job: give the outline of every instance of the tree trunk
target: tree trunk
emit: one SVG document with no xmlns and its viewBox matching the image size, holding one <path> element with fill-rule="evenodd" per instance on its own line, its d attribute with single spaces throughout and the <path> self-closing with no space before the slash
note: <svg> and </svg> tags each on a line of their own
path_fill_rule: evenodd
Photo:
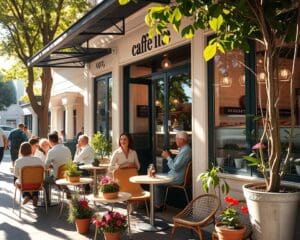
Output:
<svg viewBox="0 0 300 240">
<path fill-rule="evenodd" d="M 40 99 L 37 98 L 34 94 L 33 88 L 34 86 L 34 74 L 33 69 L 32 67 L 28 67 L 28 84 L 26 88 L 26 91 L 29 97 L 31 105 L 38 118 L 38 126 L 39 133 L 37 134 L 41 137 L 47 137 L 49 123 L 48 122 L 48 111 L 51 92 L 52 84 L 53 82 L 52 78 L 51 69 L 49 68 L 43 68 L 42 73 L 40 77 L 42 82 L 42 94 Z"/>
</svg>

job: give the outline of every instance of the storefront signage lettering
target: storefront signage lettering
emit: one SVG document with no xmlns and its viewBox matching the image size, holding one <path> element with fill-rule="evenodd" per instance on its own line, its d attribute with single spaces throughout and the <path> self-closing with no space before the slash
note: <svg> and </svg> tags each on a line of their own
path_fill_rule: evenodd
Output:
<svg viewBox="0 0 300 240">
<path fill-rule="evenodd" d="M 102 61 L 96 62 L 96 68 L 99 69 L 104 69 L 105 67 L 105 63 L 102 59 Z"/>
<path fill-rule="evenodd" d="M 148 34 L 144 34 L 141 38 L 140 42 L 132 46 L 132 56 L 136 56 L 140 54 L 145 53 L 148 51 L 150 51 L 155 48 L 165 45 L 165 43 L 163 43 L 161 35 L 157 35 L 152 38 L 153 39 L 149 38 Z"/>
</svg>

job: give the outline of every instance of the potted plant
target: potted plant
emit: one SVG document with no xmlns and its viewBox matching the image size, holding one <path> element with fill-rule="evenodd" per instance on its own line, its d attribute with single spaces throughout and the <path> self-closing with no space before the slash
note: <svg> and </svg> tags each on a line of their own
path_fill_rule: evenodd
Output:
<svg viewBox="0 0 300 240">
<path fill-rule="evenodd" d="M 111 152 L 111 145 L 109 141 L 108 141 L 103 133 L 98 132 L 92 135 L 91 144 L 96 154 L 95 158 L 99 159 L 101 163 L 101 161 L 105 160 L 105 157 L 109 155 Z"/>
<path fill-rule="evenodd" d="M 79 199 L 77 195 L 73 194 L 71 199 L 69 202 L 69 209 L 68 222 L 73 223 L 75 223 L 77 232 L 81 233 L 82 234 L 87 233 L 89 229 L 89 225 L 91 221 L 91 217 L 92 217 L 94 213 L 93 209 L 89 206 L 88 201 L 87 199 Z"/>
<path fill-rule="evenodd" d="M 120 234 L 126 230 L 128 225 L 127 224 L 127 216 L 123 215 L 116 211 L 108 211 L 108 212 L 101 216 L 102 215 L 95 215 L 93 219 L 93 223 L 95 224 L 97 233 L 98 232 L 102 232 L 104 235 L 105 240 L 119 240 L 120 238 Z"/>
<path fill-rule="evenodd" d="M 104 178 L 103 176 L 99 184 L 99 191 L 102 192 L 104 198 L 107 199 L 113 199 L 118 197 L 118 194 L 120 187 L 118 183 L 111 178 L 106 176 Z"/>
<path fill-rule="evenodd" d="M 71 182 L 79 182 L 81 174 L 81 171 L 78 170 L 77 164 L 71 161 L 72 160 L 67 160 L 69 161 L 65 164 L 65 168 L 64 175 L 67 180 Z"/>
<path fill-rule="evenodd" d="M 246 226 L 240 223 L 240 219 L 239 218 L 240 212 L 235 208 L 240 207 L 241 212 L 247 214 L 248 210 L 246 206 L 239 206 L 239 201 L 236 199 L 229 196 L 225 196 L 224 199 L 225 201 L 228 205 L 221 213 L 219 217 L 219 222 L 215 225 L 215 229 L 218 236 L 218 239 L 227 240 L 239 240 L 243 239 L 243 237 L 246 231 Z"/>
<path fill-rule="evenodd" d="M 243 167 L 243 164 L 244 160 L 242 156 L 245 149 L 246 148 L 240 147 L 238 144 L 228 143 L 224 145 L 223 149 L 227 151 L 228 155 L 228 159 L 233 158 L 235 166 L 235 168 L 239 169 Z"/>
</svg>

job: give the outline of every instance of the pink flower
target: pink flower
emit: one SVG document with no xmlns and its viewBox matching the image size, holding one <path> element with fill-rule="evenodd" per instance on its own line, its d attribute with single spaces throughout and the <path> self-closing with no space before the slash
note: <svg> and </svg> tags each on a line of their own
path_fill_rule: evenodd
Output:
<svg viewBox="0 0 300 240">
<path fill-rule="evenodd" d="M 109 222 L 113 220 L 112 216 L 108 213 L 104 215 L 105 218 L 107 222 Z"/>
<path fill-rule="evenodd" d="M 117 226 L 121 226 L 122 225 L 122 221 L 121 220 L 117 220 L 116 223 Z"/>
<path fill-rule="evenodd" d="M 119 212 L 114 212 L 114 217 L 116 218 L 120 218 L 121 216 Z"/>
<path fill-rule="evenodd" d="M 266 147 L 264 144 L 259 142 L 260 143 L 255 144 L 252 148 L 252 150 L 254 150 L 265 149 Z"/>
</svg>

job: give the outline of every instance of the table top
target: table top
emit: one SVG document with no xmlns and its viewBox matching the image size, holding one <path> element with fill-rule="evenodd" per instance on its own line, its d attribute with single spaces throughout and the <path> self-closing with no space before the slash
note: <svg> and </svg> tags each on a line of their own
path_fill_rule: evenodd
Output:
<svg viewBox="0 0 300 240">
<path fill-rule="evenodd" d="M 112 199 L 106 199 L 104 198 L 102 193 L 100 192 L 98 196 L 91 196 L 91 201 L 100 202 L 113 203 L 118 202 L 122 202 L 126 201 L 131 198 L 132 195 L 130 193 L 126 192 L 119 192 L 118 194 L 118 198 Z"/>
<path fill-rule="evenodd" d="M 172 181 L 174 179 L 171 177 L 166 175 L 162 175 L 156 174 L 156 176 L 154 177 L 150 177 L 147 175 L 140 175 L 134 176 L 129 178 L 130 181 L 134 183 L 151 184 L 159 184 L 168 183 Z"/>
<path fill-rule="evenodd" d="M 91 164 L 83 164 L 85 165 L 80 165 L 79 168 L 85 170 L 95 170 L 93 169 L 100 170 L 107 169 L 109 166 L 109 164 L 101 164 L 98 166 L 94 166 Z"/>
<path fill-rule="evenodd" d="M 73 185 L 75 186 L 80 185 L 89 184 L 93 182 L 93 178 L 89 178 L 81 177 L 79 182 L 70 182 L 67 180 L 65 178 L 56 180 L 55 183 L 58 185 Z"/>
</svg>

